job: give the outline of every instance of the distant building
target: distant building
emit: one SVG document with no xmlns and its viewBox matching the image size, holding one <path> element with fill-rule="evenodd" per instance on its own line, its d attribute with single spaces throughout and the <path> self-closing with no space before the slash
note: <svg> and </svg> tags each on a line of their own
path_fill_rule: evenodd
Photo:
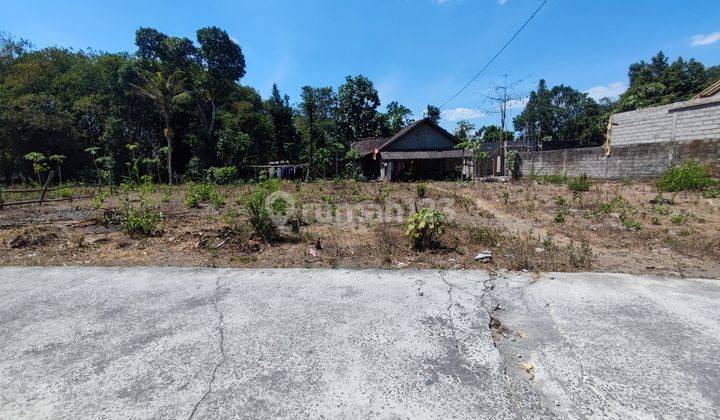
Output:
<svg viewBox="0 0 720 420">
<path fill-rule="evenodd" d="M 352 148 L 360 154 L 360 164 L 363 175 L 368 179 L 378 179 L 387 181 L 396 180 L 421 179 L 456 179 L 460 177 L 463 159 L 469 152 L 455 148 L 459 142 L 456 137 L 429 119 L 425 118 L 411 123 L 390 138 L 378 137 L 361 139 L 352 144 Z"/>
</svg>

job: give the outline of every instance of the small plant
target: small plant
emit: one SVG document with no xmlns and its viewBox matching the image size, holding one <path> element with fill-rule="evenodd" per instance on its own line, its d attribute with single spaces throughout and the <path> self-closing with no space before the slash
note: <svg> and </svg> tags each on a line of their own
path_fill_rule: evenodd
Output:
<svg viewBox="0 0 720 420">
<path fill-rule="evenodd" d="M 121 224 L 123 231 L 131 237 L 149 237 L 158 236 L 163 233 L 164 227 L 162 223 L 163 217 L 162 213 L 156 208 L 150 205 L 145 200 L 141 200 L 139 206 L 128 206 L 121 216 Z"/>
<path fill-rule="evenodd" d="M 74 197 L 76 194 L 75 188 L 68 186 L 64 186 L 66 187 L 62 187 L 55 191 L 55 193 L 59 198 L 63 198 L 66 199 Z"/>
<path fill-rule="evenodd" d="M 666 171 L 656 183 L 658 190 L 663 191 L 671 191 L 675 192 L 689 190 L 702 190 L 713 185 L 714 183 L 707 168 L 703 167 L 697 160 L 690 160 L 680 165 L 674 166 Z"/>
<path fill-rule="evenodd" d="M 208 177 L 210 181 L 219 184 L 223 185 L 230 184 L 236 181 L 239 177 L 238 170 L 235 166 L 228 166 L 224 167 L 213 167 L 208 170 Z"/>
<path fill-rule="evenodd" d="M 652 220 L 652 224 L 655 225 L 660 225 L 661 223 L 659 218 L 657 217 L 653 217 Z"/>
<path fill-rule="evenodd" d="M 503 236 L 502 232 L 500 228 L 480 226 L 470 226 L 468 229 L 469 241 L 473 244 L 488 247 L 494 247 L 498 245 Z"/>
<path fill-rule="evenodd" d="M 91 201 L 91 206 L 94 210 L 98 210 L 102 205 L 107 197 L 107 193 L 105 192 L 98 192 L 93 198 L 92 203 Z"/>
<path fill-rule="evenodd" d="M 553 218 L 553 220 L 555 223 L 562 224 L 565 222 L 565 214 L 563 211 L 559 211 L 557 212 L 556 212 Z"/>
<path fill-rule="evenodd" d="M 594 256 L 588 241 L 582 240 L 578 246 L 571 242 L 567 248 L 568 258 L 571 265 L 577 269 L 588 269 L 592 267 Z"/>
<path fill-rule="evenodd" d="M 666 205 L 659 204 L 654 207 L 655 212 L 661 215 L 666 215 L 670 214 L 670 208 Z"/>
<path fill-rule="evenodd" d="M 267 242 L 275 241 L 280 238 L 278 227 L 273 220 L 266 206 L 266 201 L 271 194 L 279 190 L 279 183 L 275 180 L 268 180 L 261 183 L 241 202 L 249 218 L 249 222 L 253 229 L 261 238 Z M 288 203 L 281 199 L 277 199 L 270 205 L 276 214 L 284 214 L 288 207 Z"/>
<path fill-rule="evenodd" d="M 428 187 L 426 183 L 419 183 L 416 188 L 417 196 L 422 199 L 427 197 Z"/>
<path fill-rule="evenodd" d="M 501 194 L 501 196 L 505 205 L 507 205 L 509 202 L 510 195 L 508 191 L 503 191 Z"/>
<path fill-rule="evenodd" d="M 557 196 L 554 200 L 556 205 L 561 208 L 565 206 L 567 203 L 565 198 L 561 196 Z"/>
<path fill-rule="evenodd" d="M 619 216 L 623 227 L 629 230 L 641 230 L 642 226 L 640 222 L 633 219 L 629 216 L 625 210 L 622 210 Z"/>
<path fill-rule="evenodd" d="M 416 249 L 424 249 L 438 245 L 443 234 L 444 234 L 448 224 L 448 220 L 443 213 L 435 210 L 427 209 L 422 209 L 410 215 L 407 221 L 405 234 L 412 241 L 413 245 Z"/>
<path fill-rule="evenodd" d="M 586 172 L 579 175 L 579 176 L 568 182 L 568 188 L 574 193 L 586 192 L 590 190 L 592 184 L 588 181 Z"/>
<path fill-rule="evenodd" d="M 198 208 L 202 202 L 210 202 L 217 209 L 224 207 L 226 203 L 224 197 L 219 192 L 216 187 L 210 184 L 189 184 L 185 197 L 184 202 L 188 208 Z"/>
<path fill-rule="evenodd" d="M 707 187 L 703 190 L 702 195 L 704 198 L 713 199 L 720 198 L 720 186 L 716 185 L 711 186 Z"/>
<path fill-rule="evenodd" d="M 378 192 L 378 194 L 375 198 L 375 202 L 379 204 L 385 204 L 389 198 L 389 194 L 391 190 L 390 188 L 380 188 Z"/>
<path fill-rule="evenodd" d="M 688 219 L 686 215 L 678 213 L 669 216 L 669 220 L 674 224 L 679 225 L 684 224 L 687 220 Z"/>
</svg>

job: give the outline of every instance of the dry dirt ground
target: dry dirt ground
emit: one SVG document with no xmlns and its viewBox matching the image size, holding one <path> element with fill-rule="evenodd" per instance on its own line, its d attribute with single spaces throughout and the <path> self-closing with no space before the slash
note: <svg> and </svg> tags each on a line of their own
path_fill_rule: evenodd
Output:
<svg viewBox="0 0 720 420">
<path fill-rule="evenodd" d="M 471 268 L 541 271 L 587 271 L 653 274 L 717 278 L 720 274 L 720 199 L 706 199 L 694 192 L 659 195 L 652 183 L 593 181 L 590 191 L 575 194 L 564 184 L 525 180 L 508 183 L 427 182 L 427 199 L 421 200 L 416 183 L 363 183 L 351 181 L 283 182 L 281 189 L 297 197 L 307 213 L 298 234 L 287 234 L 285 239 L 271 244 L 259 238 L 249 226 L 242 202 L 255 185 L 241 185 L 218 188 L 226 203 L 218 207 L 206 202 L 194 210 L 183 204 L 188 186 L 159 186 L 144 197 L 163 212 L 163 231 L 159 236 L 146 238 L 129 237 L 112 217 L 121 207 L 119 194 L 106 198 L 98 208 L 90 199 L 0 209 L 0 265 L 193 266 L 230 267 Z M 440 248 L 422 251 L 414 250 L 404 235 L 404 221 L 415 208 L 434 205 L 451 219 Z M 477 253 L 489 250 L 494 254 L 489 264 L 474 260 Z M 130 192 L 130 205 L 138 205 L 139 192 Z"/>
</svg>

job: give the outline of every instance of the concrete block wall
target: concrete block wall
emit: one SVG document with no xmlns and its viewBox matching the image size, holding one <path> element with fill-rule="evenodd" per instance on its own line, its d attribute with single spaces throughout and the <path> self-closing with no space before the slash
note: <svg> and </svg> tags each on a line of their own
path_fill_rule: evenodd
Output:
<svg viewBox="0 0 720 420">
<path fill-rule="evenodd" d="M 613 125 L 611 135 L 611 146 L 672 141 L 682 141 L 720 139 L 720 96 L 711 97 L 681 102 L 668 105 L 615 114 L 612 118 Z"/>
<path fill-rule="evenodd" d="M 614 145 L 611 156 L 606 157 L 604 148 L 600 147 L 521 153 L 521 170 L 523 175 L 545 175 L 564 174 L 575 177 L 585 172 L 590 178 L 603 179 L 618 179 L 622 178 L 639 179 L 656 178 L 672 166 L 680 164 L 690 159 L 696 159 L 709 168 L 715 177 L 720 177 L 720 139 L 714 140 L 670 141 L 624 145 Z"/>
</svg>

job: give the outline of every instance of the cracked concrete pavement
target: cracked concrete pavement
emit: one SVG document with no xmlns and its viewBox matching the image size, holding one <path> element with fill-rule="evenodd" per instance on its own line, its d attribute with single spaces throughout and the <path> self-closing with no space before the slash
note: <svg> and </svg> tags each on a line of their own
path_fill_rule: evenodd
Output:
<svg viewBox="0 0 720 420">
<path fill-rule="evenodd" d="M 720 283 L 713 280 L 662 279 L 637 276 L 601 274 L 490 274 L 481 271 L 269 270 L 150 268 L 16 268 L 0 268 L 0 418 L 35 417 L 85 418 L 132 417 L 212 418 L 227 417 L 413 417 L 431 418 L 628 417 L 720 417 Z"/>
</svg>

